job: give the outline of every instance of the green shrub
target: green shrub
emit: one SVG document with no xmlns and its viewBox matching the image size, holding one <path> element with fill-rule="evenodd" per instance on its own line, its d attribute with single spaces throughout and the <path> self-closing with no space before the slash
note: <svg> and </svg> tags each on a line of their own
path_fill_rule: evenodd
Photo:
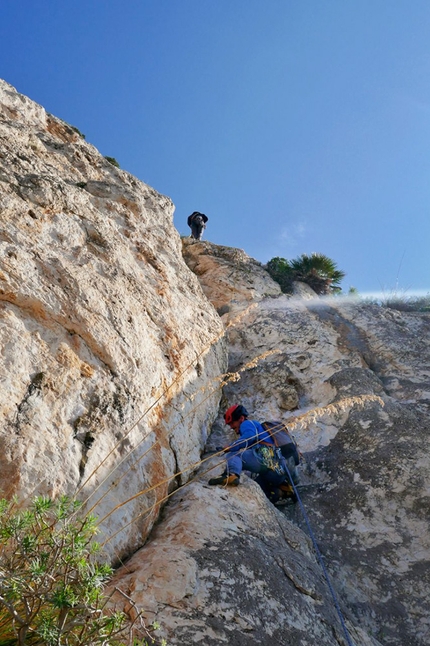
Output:
<svg viewBox="0 0 430 646">
<path fill-rule="evenodd" d="M 280 257 L 274 257 L 267 263 L 266 268 L 271 277 L 280 285 L 282 292 L 287 293 L 293 293 L 293 286 L 294 276 L 288 260 Z"/>
<path fill-rule="evenodd" d="M 107 156 L 103 157 L 111 164 L 116 167 L 119 168 L 120 168 L 120 166 L 118 162 L 114 157 Z"/>
<path fill-rule="evenodd" d="M 19 508 L 15 501 L 0 500 L 0 646 L 61 646 L 103 646 L 125 644 L 124 633 L 129 635 L 128 643 L 148 643 L 135 640 L 132 625 L 126 614 L 107 608 L 108 597 L 103 593 L 103 586 L 112 574 L 111 566 L 97 562 L 99 544 L 93 540 L 98 528 L 93 516 L 78 517 L 79 504 L 63 496 L 57 502 L 45 497 L 36 497 L 27 509 Z M 145 628 L 145 636 L 154 642 Z"/>
<path fill-rule="evenodd" d="M 266 268 L 273 279 L 279 283 L 283 292 L 288 293 L 293 293 L 293 281 L 300 281 L 306 283 L 318 294 L 329 294 L 341 291 L 340 284 L 346 273 L 338 269 L 335 262 L 323 254 L 317 253 L 313 253 L 310 255 L 303 254 L 297 258 L 290 261 L 283 258 L 277 257 L 272 259 L 267 263 Z"/>
</svg>

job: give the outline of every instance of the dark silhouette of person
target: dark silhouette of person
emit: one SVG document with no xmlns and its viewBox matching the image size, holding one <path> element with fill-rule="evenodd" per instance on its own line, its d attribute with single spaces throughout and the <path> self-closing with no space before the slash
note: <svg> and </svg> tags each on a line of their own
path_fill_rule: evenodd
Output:
<svg viewBox="0 0 430 646">
<path fill-rule="evenodd" d="M 195 211 L 188 217 L 187 222 L 188 225 L 191 229 L 191 237 L 196 240 L 201 240 L 202 238 L 203 232 L 206 227 L 206 222 L 208 221 L 208 217 L 206 215 L 199 212 Z"/>
</svg>

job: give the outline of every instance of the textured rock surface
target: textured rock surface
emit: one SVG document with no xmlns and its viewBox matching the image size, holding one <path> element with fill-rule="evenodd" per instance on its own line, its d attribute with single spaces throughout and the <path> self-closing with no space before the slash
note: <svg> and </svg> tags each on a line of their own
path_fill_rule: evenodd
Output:
<svg viewBox="0 0 430 646">
<path fill-rule="evenodd" d="M 266 645 L 333 646 L 344 644 L 342 629 L 319 566 L 316 562 L 309 539 L 266 500 L 257 484 L 245 477 L 241 486 L 236 489 L 209 488 L 202 479 L 187 486 L 183 496 L 177 491 L 168 509 L 168 517 L 159 524 L 147 545 L 129 560 L 116 576 L 114 584 L 145 608 L 148 621 L 158 620 L 161 624 L 160 634 L 167 636 L 169 644 L 192 644 L 242 646 Z M 348 630 L 359 646 L 378 646 L 378 642 L 347 619 Z"/>
<path fill-rule="evenodd" d="M 246 475 L 237 489 L 208 488 L 208 468 L 223 469 L 212 457 L 188 485 L 211 427 L 207 450 L 229 440 L 217 411 L 219 376 L 227 367 L 221 320 L 205 296 L 213 303 L 227 328 L 231 372 L 242 377 L 225 385 L 222 406 L 241 400 L 257 418 L 282 418 L 292 426 L 305 456 L 301 493 L 355 646 L 423 646 L 429 644 L 429 489 L 430 315 L 398 312 L 373 306 L 321 301 L 301 285 L 295 287 L 300 298 L 286 298 L 261 265 L 240 250 L 180 239 L 172 224 L 172 202 L 106 161 L 79 133 L 0 81 L 0 341 L 2 348 L 0 408 L 0 483 L 7 494 L 75 492 L 78 486 L 101 517 L 120 505 L 101 525 L 109 537 L 108 555 L 124 556 L 142 544 L 158 514 L 162 497 L 173 494 L 147 544 L 118 571 L 115 582 L 145 608 L 148 620 L 158 619 L 170 643 L 243 646 L 334 646 L 346 643 L 298 506 L 274 509 Z M 135 495 L 154 485 L 159 485 L 141 498 Z M 184 264 L 180 249 L 197 279 Z"/>
<path fill-rule="evenodd" d="M 35 490 L 53 495 L 63 491 L 73 494 L 108 455 L 103 464 L 84 487 L 83 497 L 98 488 L 89 505 L 104 496 L 94 511 L 102 517 L 119 503 L 197 462 L 220 397 L 216 389 L 200 407 L 199 402 L 209 394 L 213 378 L 224 370 L 226 358 L 221 320 L 206 299 L 197 280 L 182 261 L 180 238 L 172 224 L 172 202 L 124 171 L 115 168 L 72 127 L 49 114 L 4 82 L 0 82 L 0 304 L 2 356 L 0 406 L 1 424 L 0 486 L 7 495 L 17 493 L 23 498 Z M 110 536 L 166 494 L 168 483 L 124 506 L 103 525 Z M 122 554 L 140 544 L 158 512 L 156 506 L 110 543 Z M 151 411 L 138 421 L 149 407 Z"/>
<path fill-rule="evenodd" d="M 428 380 L 430 316 L 400 313 L 374 306 L 325 301 L 315 298 L 265 297 L 264 276 L 259 268 L 257 295 L 247 270 L 241 282 L 240 264 L 223 303 L 222 292 L 214 283 L 214 276 L 225 271 L 224 250 L 205 242 L 200 248 L 209 271 L 200 274 L 204 289 L 228 322 L 234 313 L 227 307 L 232 299 L 243 314 L 237 325 L 228 329 L 231 372 L 240 371 L 241 379 L 225 386 L 223 407 L 240 400 L 259 418 L 281 418 L 290 423 L 305 455 L 301 495 L 343 611 L 352 644 L 421 645 L 428 644 L 429 584 L 428 482 L 429 456 Z M 211 490 L 204 485 L 207 475 L 176 494 L 151 540 L 118 574 L 117 583 L 148 610 L 148 619 L 158 618 L 171 643 L 294 645 L 345 643 L 331 597 L 306 535 L 308 531 L 299 506 L 274 509 L 265 501 L 256 485 L 243 476 L 240 488 Z M 231 440 L 219 418 L 207 445 L 209 449 Z M 253 368 L 242 369 L 260 355 L 264 357 Z M 190 266 L 199 266 L 196 257 Z"/>
<path fill-rule="evenodd" d="M 348 304 L 334 298 L 331 302 L 280 297 L 261 301 L 247 313 L 240 326 L 229 330 L 230 352 L 230 370 L 238 370 L 253 358 L 267 350 L 276 349 L 280 352 L 267 358 L 251 370 L 243 372 L 241 380 L 225 387 L 225 406 L 241 400 L 260 419 L 274 418 L 292 422 L 300 415 L 310 413 L 293 427 L 301 448 L 307 454 L 301 481 L 306 484 L 301 494 L 343 606 L 354 616 L 364 630 L 385 644 L 424 646 L 430 642 L 429 612 L 430 540 L 428 521 L 430 504 L 429 471 L 430 428 L 429 417 L 430 315 L 400 312 L 371 305 Z M 209 444 L 212 448 L 223 441 L 224 428 L 219 419 Z M 287 508 L 285 512 L 300 528 L 304 525 L 300 509 Z M 368 395 L 381 397 L 384 405 L 364 400 Z M 353 397 L 363 399 L 363 408 L 350 405 Z M 210 285 L 205 284 L 205 293 L 210 296 Z M 320 406 L 321 414 L 311 415 Z"/>
<path fill-rule="evenodd" d="M 261 264 L 247 255 L 243 250 L 231 247 L 216 245 L 206 241 L 197 243 L 189 238 L 183 238 L 183 252 L 186 263 L 199 278 L 204 292 L 214 306 L 225 321 L 230 321 L 241 311 L 266 297 L 281 296 L 281 290 L 278 284 L 272 280 Z"/>
</svg>

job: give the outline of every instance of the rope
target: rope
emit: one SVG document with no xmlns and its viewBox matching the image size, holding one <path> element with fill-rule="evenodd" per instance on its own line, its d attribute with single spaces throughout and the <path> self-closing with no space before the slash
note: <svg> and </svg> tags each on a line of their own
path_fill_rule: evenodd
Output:
<svg viewBox="0 0 430 646">
<path fill-rule="evenodd" d="M 141 518 L 146 514 L 148 515 L 154 509 L 159 506 L 184 488 L 202 477 L 222 464 L 224 461 L 223 462 L 219 462 L 198 474 L 150 506 L 145 509 L 118 530 L 101 544 L 102 548 L 120 533 L 135 522 Z M 104 517 L 102 521 L 106 520 L 114 511 L 127 502 L 155 489 L 159 486 L 168 482 L 176 477 L 175 473 L 174 475 L 151 487 L 150 488 L 140 492 L 128 500 L 118 506 Z M 214 454 L 211 454 L 193 466 L 195 467 L 212 458 L 222 454 L 224 451 L 220 451 Z M 188 470 L 178 472 L 178 475 L 186 472 Z"/>
<path fill-rule="evenodd" d="M 209 393 L 184 415 L 181 418 L 169 431 L 171 433 L 202 405 L 206 401 L 226 385 L 229 381 L 234 380 L 239 373 L 231 373 L 227 372 L 220 375 L 210 381 L 219 382 L 217 386 L 208 392 Z M 88 503 L 90 499 L 112 475 L 134 452 L 142 443 L 148 439 L 153 430 L 151 430 L 110 470 L 104 478 L 82 503 L 84 506 Z M 120 481 L 156 446 L 160 444 L 161 436 L 153 442 L 153 444 L 131 464 L 129 468 L 116 479 L 114 485 L 117 486 Z M 245 365 L 240 372 L 250 367 L 254 367 L 259 361 L 264 359 L 269 354 L 276 351 L 268 351 L 259 355 Z M 109 488 L 86 513 L 91 513 L 109 492 L 112 487 Z M 196 392 L 204 392 L 208 388 L 202 387 Z M 182 472 L 178 472 L 171 477 L 172 479 L 182 474 Z M 192 465 L 184 471 L 190 471 L 195 465 Z M 130 431 L 117 443 L 120 444 Z M 96 470 L 94 470 L 87 480 L 94 474 Z M 75 495 L 81 491 L 82 485 Z"/>
<path fill-rule="evenodd" d="M 311 539 L 319 562 L 325 578 L 335 606 L 348 646 L 354 646 L 349 635 L 339 603 L 326 568 L 317 542 L 304 506 L 287 464 L 285 459 L 284 464 L 287 474 L 290 483 L 296 496 L 308 530 Z M 287 427 L 288 421 L 285 425 L 281 422 L 279 426 L 275 426 L 268 431 L 272 437 Z M 274 440 L 276 447 L 277 445 L 276 438 Z"/>
<path fill-rule="evenodd" d="M 294 483 L 289 469 L 286 460 L 284 464 L 286 469 L 287 475 L 297 499 L 311 539 L 320 565 L 325 578 L 348 646 L 354 646 L 348 631 L 335 591 L 333 587 L 321 553 L 307 514 L 296 485 Z M 172 496 L 182 489 L 209 472 L 218 467 L 223 463 L 218 463 L 200 473 L 141 512 L 101 544 L 102 548 L 121 532 L 142 517 L 149 514 L 152 510 L 166 501 Z M 202 459 L 186 469 L 182 470 L 147 489 L 139 492 L 127 500 L 122 502 L 109 512 L 100 522 L 104 521 L 119 508 L 131 501 L 153 490 L 188 471 L 196 468 L 204 463 L 208 460 L 223 454 L 223 449 Z M 258 438 L 253 444 L 249 445 L 238 451 L 239 454 L 248 449 L 259 444 Z M 275 427 L 271 429 L 271 435 L 275 435 L 284 428 L 283 423 L 279 428 Z"/>
<path fill-rule="evenodd" d="M 98 522 L 100 525 L 116 511 L 128 503 L 156 489 L 162 485 L 166 484 L 189 471 L 193 471 L 206 462 L 218 456 L 225 455 L 224 449 L 220 449 L 202 458 L 198 461 L 182 470 L 176 472 L 170 476 L 145 489 L 138 492 L 129 498 L 121 502 L 113 508 L 102 518 Z M 152 506 L 144 510 L 137 516 L 119 530 L 102 545 L 104 545 L 120 532 L 137 520 L 144 514 L 151 511 L 156 507 L 186 486 L 222 464 L 224 460 L 212 466 L 208 469 L 192 478 L 163 498 L 154 503 Z M 248 439 L 247 444 L 242 448 L 238 450 L 237 454 L 242 454 L 243 452 L 260 444 L 258 434 Z M 256 437 L 256 441 L 251 444 L 248 443 Z M 99 501 L 97 501 L 91 511 L 96 507 Z"/>
<path fill-rule="evenodd" d="M 108 512 L 99 522 L 99 525 L 116 511 L 128 503 L 144 495 L 173 480 L 189 471 L 193 471 L 208 460 L 218 456 L 225 455 L 224 448 L 211 453 L 193 464 L 183 469 L 178 471 L 159 482 L 145 489 L 138 492 L 126 500 L 122 501 Z M 192 478 L 163 498 L 144 510 L 122 527 L 115 534 L 105 541 L 104 545 L 111 540 L 119 533 L 135 522 L 145 514 L 150 512 L 184 487 L 190 484 L 203 475 L 221 465 L 222 461 L 206 470 L 203 474 L 199 474 Z M 253 438 L 249 438 L 246 446 L 245 446 L 237 452 L 240 454 L 246 450 L 254 447 L 260 443 L 257 435 L 255 435 L 256 441 L 251 444 L 249 443 Z M 271 436 L 275 435 L 280 431 L 284 429 L 282 422 L 279 427 L 273 427 L 270 431 Z M 293 483 L 294 490 L 297 496 L 297 490 Z M 97 505 L 98 501 L 91 509 L 91 512 Z M 299 416 L 306 417 L 308 413 Z M 291 477 L 287 466 L 288 476 Z"/>
<path fill-rule="evenodd" d="M 323 572 L 334 603 L 348 646 L 354 646 L 353 642 L 352 642 L 344 620 L 344 618 L 337 599 L 337 596 L 332 585 L 317 542 L 304 506 L 296 486 L 293 481 L 290 471 L 286 463 L 285 464 L 287 474 L 296 496 L 308 530 L 311 539 L 319 562 Z"/>
<path fill-rule="evenodd" d="M 336 609 L 348 646 L 354 646 L 349 634 L 335 591 L 333 587 L 321 553 L 304 506 L 297 488 L 293 481 L 289 468 L 285 461 L 286 472 L 295 494 L 300 507 L 311 539 L 317 556 L 318 561 L 321 567 Z M 144 516 L 149 514 L 153 509 L 162 504 L 179 491 L 190 484 L 208 473 L 223 463 L 219 462 L 202 473 L 200 473 L 141 512 L 101 544 L 102 549 L 122 531 Z M 208 460 L 223 454 L 223 449 L 202 459 L 190 467 L 171 476 L 145 490 L 139 492 L 127 500 L 119 504 L 106 515 L 100 522 L 100 524 L 119 508 L 131 501 L 165 484 L 179 475 L 196 468 Z M 258 438 L 254 443 L 245 447 L 238 452 L 239 454 L 246 450 L 259 444 Z M 283 429 L 281 426 L 276 433 Z"/>
<path fill-rule="evenodd" d="M 108 512 L 102 519 L 98 521 L 99 526 L 116 511 L 126 504 L 142 496 L 175 479 L 180 475 L 184 474 L 188 471 L 194 470 L 209 460 L 225 454 L 224 449 L 220 449 L 202 458 L 197 462 L 184 469 L 179 471 L 150 487 L 138 492 L 126 500 L 121 502 Z M 198 474 L 161 499 L 157 501 L 134 517 L 125 525 L 107 539 L 100 545 L 103 547 L 121 532 L 145 515 L 150 513 L 153 509 L 160 505 L 182 489 L 224 463 L 225 459 L 210 467 L 201 473 Z M 247 445 L 237 451 L 239 455 L 245 451 L 254 447 L 260 444 L 258 434 L 248 439 Z M 255 442 L 248 444 L 255 437 Z"/>
</svg>

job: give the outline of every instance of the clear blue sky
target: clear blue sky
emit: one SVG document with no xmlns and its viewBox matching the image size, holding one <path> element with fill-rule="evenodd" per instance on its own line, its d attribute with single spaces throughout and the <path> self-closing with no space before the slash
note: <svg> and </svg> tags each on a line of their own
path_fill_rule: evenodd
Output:
<svg viewBox="0 0 430 646">
<path fill-rule="evenodd" d="M 315 251 L 329 255 L 347 275 L 342 287 L 355 286 L 359 291 L 430 290 L 430 1 L 424 0 L 73 0 L 0 0 L 0 76 L 55 115 L 78 127 L 103 154 L 115 157 L 124 168 L 172 199 L 176 207 L 175 224 L 181 234 L 190 234 L 185 218 L 196 209 L 209 216 L 205 238 L 215 243 L 239 247 L 263 263 L 275 256 L 290 258 Z"/>
</svg>

